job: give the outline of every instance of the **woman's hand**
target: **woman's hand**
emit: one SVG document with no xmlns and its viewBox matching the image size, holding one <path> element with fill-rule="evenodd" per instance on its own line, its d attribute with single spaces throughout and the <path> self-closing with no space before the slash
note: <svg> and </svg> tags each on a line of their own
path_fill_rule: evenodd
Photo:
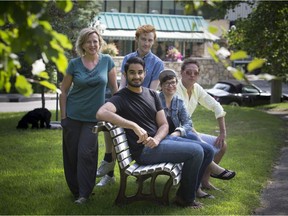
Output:
<svg viewBox="0 0 288 216">
<path fill-rule="evenodd" d="M 174 131 L 174 132 L 169 135 L 172 136 L 179 136 L 180 138 L 181 134 L 180 131 Z"/>
</svg>

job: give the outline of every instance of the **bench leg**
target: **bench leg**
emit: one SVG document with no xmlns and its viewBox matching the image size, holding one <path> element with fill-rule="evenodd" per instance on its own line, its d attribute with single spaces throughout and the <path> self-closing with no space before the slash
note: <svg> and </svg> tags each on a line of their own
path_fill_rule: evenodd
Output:
<svg viewBox="0 0 288 216">
<path fill-rule="evenodd" d="M 143 200 L 155 202 L 159 203 L 163 205 L 169 205 L 169 195 L 173 182 L 171 175 L 165 184 L 164 187 L 160 196 L 157 196 L 156 189 L 156 180 L 159 175 L 167 175 L 169 174 L 160 172 L 146 175 L 136 176 L 138 187 L 136 193 L 133 195 L 127 196 L 126 194 L 127 180 L 129 175 L 126 174 L 125 171 L 120 169 L 120 186 L 116 200 L 115 199 L 115 204 L 118 205 L 130 204 L 130 203 Z M 150 192 L 148 193 L 143 193 L 144 183 L 147 178 L 147 177 L 151 177 L 150 184 Z"/>
<path fill-rule="evenodd" d="M 173 182 L 173 180 L 172 176 L 167 175 L 167 173 L 156 173 L 152 175 L 150 187 L 151 193 L 156 201 L 164 205 L 169 205 L 169 198 L 170 190 L 172 186 Z M 162 191 L 161 195 L 159 196 L 157 196 L 156 189 L 156 180 L 159 175 L 165 175 L 169 176 L 169 178 L 166 182 Z"/>
</svg>

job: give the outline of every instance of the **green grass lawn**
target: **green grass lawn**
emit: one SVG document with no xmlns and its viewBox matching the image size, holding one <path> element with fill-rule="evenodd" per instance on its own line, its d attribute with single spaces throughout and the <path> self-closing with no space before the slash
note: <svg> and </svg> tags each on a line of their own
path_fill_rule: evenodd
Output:
<svg viewBox="0 0 288 216">
<path fill-rule="evenodd" d="M 277 117 L 252 108 L 236 108 L 224 106 L 227 113 L 226 119 L 228 150 L 221 163 L 223 167 L 234 170 L 238 173 L 234 179 L 227 181 L 212 179 L 212 183 L 223 191 L 208 191 L 217 198 L 201 200 L 205 207 L 199 210 L 177 208 L 175 205 L 163 206 L 148 202 L 140 202 L 121 207 L 113 205 L 119 186 L 119 173 L 117 167 L 116 172 L 117 184 L 106 188 L 94 188 L 95 195 L 93 195 L 87 204 L 80 206 L 74 204 L 64 178 L 62 161 L 61 130 L 16 130 L 17 123 L 24 113 L 0 113 L 0 122 L 0 214 L 11 215 L 21 214 L 46 215 L 103 215 L 128 215 L 189 215 L 228 214 L 243 215 L 252 214 L 254 209 L 260 205 L 260 194 L 270 176 L 273 165 L 279 155 L 279 150 L 284 144 L 285 129 L 283 120 Z M 218 128 L 213 113 L 199 108 L 193 118 L 194 125 L 198 131 L 217 135 Z M 104 152 L 103 135 L 99 136 L 99 161 L 102 160 Z M 130 178 L 128 187 L 132 190 L 136 188 L 135 180 Z M 177 189 L 173 188 L 170 195 L 172 199 Z M 287 105 L 284 109 L 288 109 Z"/>
</svg>

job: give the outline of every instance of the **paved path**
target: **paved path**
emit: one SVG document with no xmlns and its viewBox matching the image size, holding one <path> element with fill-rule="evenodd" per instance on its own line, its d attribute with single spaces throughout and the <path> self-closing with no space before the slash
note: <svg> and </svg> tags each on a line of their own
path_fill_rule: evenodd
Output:
<svg viewBox="0 0 288 216">
<path fill-rule="evenodd" d="M 1 102 L 0 105 L 0 112 L 17 112 L 26 111 L 30 111 L 36 108 L 41 108 L 42 106 L 42 104 L 40 100 L 38 101 L 20 102 Z M 45 100 L 45 108 L 47 108 L 49 110 L 56 110 L 56 100 Z M 59 103 L 58 105 L 58 111 L 59 109 Z"/>
<path fill-rule="evenodd" d="M 263 191 L 261 197 L 261 207 L 257 208 L 254 213 L 256 215 L 288 215 L 288 111 L 286 112 L 275 112 L 271 114 L 278 116 L 286 121 L 286 137 L 284 141 L 284 146 L 281 150 L 281 155 L 274 168 L 271 178 L 268 183 L 267 187 Z"/>
</svg>

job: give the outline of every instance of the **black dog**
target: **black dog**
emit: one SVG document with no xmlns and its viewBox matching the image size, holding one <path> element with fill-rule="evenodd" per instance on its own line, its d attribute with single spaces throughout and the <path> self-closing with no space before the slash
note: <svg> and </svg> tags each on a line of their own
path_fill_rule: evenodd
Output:
<svg viewBox="0 0 288 216">
<path fill-rule="evenodd" d="M 38 108 L 31 111 L 30 111 L 22 117 L 22 119 L 18 122 L 17 129 L 26 129 L 28 128 L 28 124 L 32 124 L 32 128 L 39 128 L 39 126 L 38 122 L 40 121 L 40 128 L 45 128 L 43 127 L 49 128 L 51 127 L 50 123 L 51 117 L 51 113 L 48 109 L 44 108 Z M 45 122 L 45 126 L 44 124 Z"/>
</svg>

